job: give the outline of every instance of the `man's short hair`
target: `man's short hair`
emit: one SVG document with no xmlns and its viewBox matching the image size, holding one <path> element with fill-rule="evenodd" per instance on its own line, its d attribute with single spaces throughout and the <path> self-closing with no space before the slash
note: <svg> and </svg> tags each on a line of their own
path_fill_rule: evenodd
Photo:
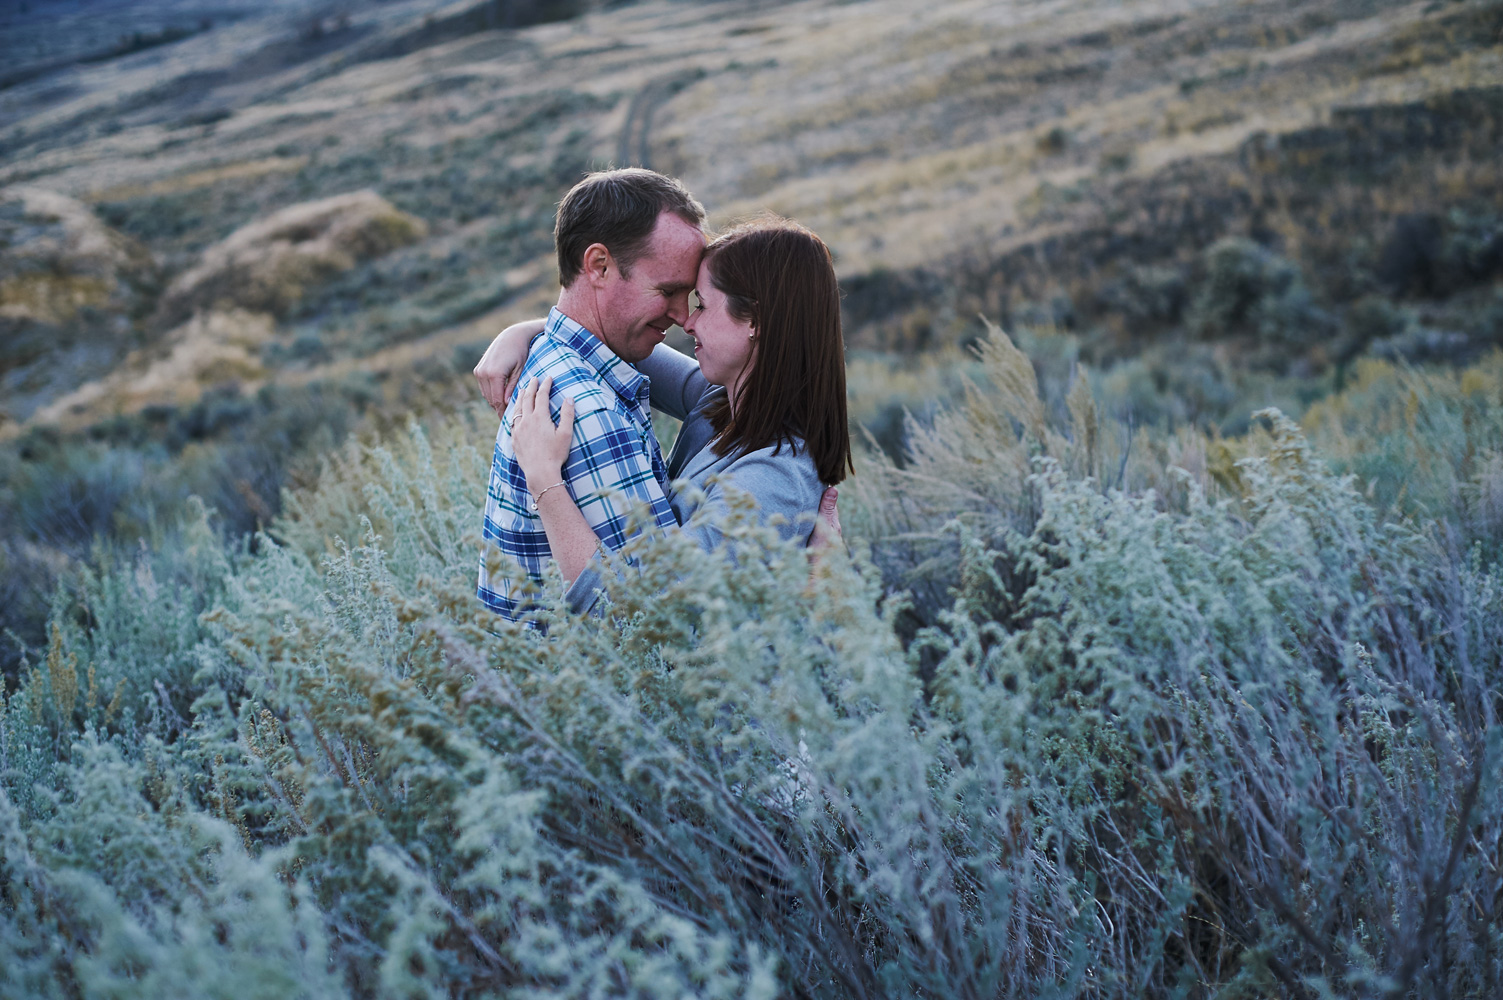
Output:
<svg viewBox="0 0 1503 1000">
<path fill-rule="evenodd" d="M 657 220 L 663 212 L 670 212 L 701 229 L 706 219 L 704 208 L 678 180 L 644 168 L 622 168 L 590 173 L 567 193 L 559 206 L 554 233 L 561 286 L 568 287 L 583 270 L 583 253 L 594 243 L 604 244 L 625 276 L 644 253 Z"/>
</svg>

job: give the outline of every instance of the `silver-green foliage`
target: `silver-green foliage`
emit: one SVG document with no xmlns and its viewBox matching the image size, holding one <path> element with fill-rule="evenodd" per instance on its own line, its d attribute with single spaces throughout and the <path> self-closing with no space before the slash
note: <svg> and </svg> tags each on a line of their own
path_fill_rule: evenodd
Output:
<svg viewBox="0 0 1503 1000">
<path fill-rule="evenodd" d="M 81 592 L 88 627 L 60 606 L 54 642 L 0 714 L 0 962 L 10 994 L 156 995 L 1024 997 L 1494 995 L 1503 984 L 1498 857 L 1503 815 L 1497 687 L 1503 675 L 1503 588 L 1480 559 L 1451 556 L 1432 534 L 1380 521 L 1350 481 L 1329 474 L 1294 425 L 1273 414 L 1266 448 L 1237 466 L 1235 495 L 1116 451 L 1085 391 L 1071 394 L 1068 434 L 1047 427 L 1029 375 L 999 337 L 989 349 L 993 385 L 935 424 L 906 470 L 870 461 L 851 512 L 877 557 L 949 586 L 947 602 L 906 645 L 899 637 L 907 607 L 872 565 L 832 557 L 816 570 L 742 508 L 728 534 L 737 558 L 707 558 L 682 538 L 638 540 L 604 621 L 574 620 L 542 594 L 547 635 L 492 619 L 472 599 L 482 459 L 463 448 L 464 424 L 345 454 L 250 557 L 180 555 L 150 574 L 129 565 L 104 571 Z M 95 663 L 126 684 L 131 724 L 56 698 Z M 204 570 L 191 622 L 149 595 Z M 1108 465 L 1130 492 L 1100 489 Z"/>
</svg>

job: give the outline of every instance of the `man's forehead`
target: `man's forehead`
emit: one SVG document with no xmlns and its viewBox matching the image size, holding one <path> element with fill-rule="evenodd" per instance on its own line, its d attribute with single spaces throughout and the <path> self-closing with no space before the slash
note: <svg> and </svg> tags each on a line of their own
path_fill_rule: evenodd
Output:
<svg viewBox="0 0 1503 1000">
<path fill-rule="evenodd" d="M 699 265 L 707 239 L 699 227 L 667 212 L 659 218 L 651 238 L 650 265 L 661 283 L 691 287 L 696 281 Z"/>
</svg>

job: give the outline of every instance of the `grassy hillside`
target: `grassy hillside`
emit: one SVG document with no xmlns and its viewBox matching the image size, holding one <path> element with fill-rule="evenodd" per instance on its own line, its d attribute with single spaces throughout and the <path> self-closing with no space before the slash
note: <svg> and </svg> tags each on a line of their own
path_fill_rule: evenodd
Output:
<svg viewBox="0 0 1503 1000">
<path fill-rule="evenodd" d="M 1352 0 L 920 2 L 397 0 L 372 5 L 28 2 L 0 16 L 0 857 L 0 997 L 225 995 L 1492 997 L 1503 988 L 1499 691 L 1503 630 L 1503 3 Z M 495 329 L 553 300 L 552 206 L 583 170 L 641 162 L 682 176 L 720 222 L 767 208 L 800 218 L 831 242 L 843 284 L 852 413 L 864 442 L 842 502 L 855 556 L 809 576 L 802 557 L 745 525 L 740 568 L 650 544 L 609 625 L 557 628 L 550 643 L 481 615 L 472 597 L 479 504 L 492 425 L 467 373 Z"/>
<path fill-rule="evenodd" d="M 1138 424 L 1177 422 L 1239 434 L 1259 405 L 1297 412 L 1346 382 L 1363 357 L 1452 366 L 1472 362 L 1500 343 L 1500 69 L 1503 8 L 1497 2 L 999 3 L 729 3 L 397 2 L 361 9 L 291 3 L 249 8 L 164 4 L 122 38 L 108 35 L 134 8 L 42 0 L 5 14 L 13 71 L 0 91 L 0 437 L 7 575 L 34 596 L 99 537 L 133 539 L 189 492 L 205 496 L 237 535 L 265 523 L 316 456 L 352 430 L 475 395 L 463 377 L 487 336 L 507 319 L 539 311 L 554 294 L 549 235 L 554 201 L 583 170 L 609 163 L 645 163 L 682 175 L 721 221 L 767 207 L 805 220 L 832 243 L 843 279 L 854 414 L 891 456 L 900 452 L 906 410 L 924 414 L 953 393 L 984 314 L 1031 344 L 1059 378 L 1085 364 L 1104 410 Z M 38 598 L 5 619 L 33 644 L 41 640 Z M 353 217 L 316 206 L 364 192 Z"/>
<path fill-rule="evenodd" d="M 1368 352 L 1414 360 L 1475 358 L 1496 340 L 1499 202 L 1500 17 L 1498 3 L 1258 2 L 1247 3 L 633 4 L 602 9 L 489 1 L 468 5 L 387 4 L 363 13 L 276 7 L 149 49 L 80 64 L 6 88 L 0 184 L 30 184 L 81 200 L 105 226 L 152 253 L 159 290 L 238 228 L 291 205 L 368 188 L 427 225 L 427 238 L 304 288 L 279 310 L 277 340 L 265 346 L 269 378 L 341 364 L 377 374 L 449 355 L 504 315 L 549 298 L 548 231 L 553 201 L 584 168 L 609 162 L 650 164 L 683 176 L 722 220 L 767 207 L 798 217 L 825 235 L 840 256 L 853 347 L 927 351 L 976 337 L 978 311 L 1011 326 L 1048 323 L 1081 335 L 1085 359 L 1099 367 L 1137 356 L 1157 375 L 1173 378 L 1168 359 L 1190 354 L 1226 398 L 1204 400 L 1188 416 L 1215 421 L 1242 417 L 1243 367 L 1315 377 Z M 151 288 L 63 338 L 90 342 L 63 360 L 13 348 L 6 360 L 6 410 L 14 431 L 63 391 L 46 373 L 63 364 L 76 387 L 117 366 L 129 349 L 159 345 L 180 318 L 157 310 Z M 46 422 L 78 427 L 112 412 L 104 402 Z M 102 345 L 101 320 L 124 313 L 132 322 Z M 498 28 L 526 17 L 557 19 L 531 28 Z M 1200 301 L 1231 281 L 1231 303 Z"/>
</svg>

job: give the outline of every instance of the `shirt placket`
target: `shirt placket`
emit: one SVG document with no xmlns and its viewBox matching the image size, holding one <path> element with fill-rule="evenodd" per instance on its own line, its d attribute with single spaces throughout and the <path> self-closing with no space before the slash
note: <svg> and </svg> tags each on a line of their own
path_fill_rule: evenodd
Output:
<svg viewBox="0 0 1503 1000">
<path fill-rule="evenodd" d="M 650 381 L 634 369 L 630 369 L 632 382 L 623 379 L 617 366 L 627 364 L 616 359 L 607 362 L 600 355 L 593 353 L 599 347 L 594 347 L 591 354 L 587 355 L 602 379 L 615 393 L 636 426 L 639 437 L 649 457 L 652 470 L 665 496 L 669 491 L 669 480 L 666 463 L 652 429 L 650 405 Z M 635 392 L 629 387 L 635 383 Z"/>
<path fill-rule="evenodd" d="M 650 403 L 650 384 L 644 375 L 640 381 L 637 392 L 636 407 L 639 433 L 650 458 L 654 475 L 666 495 L 668 491 L 668 477 L 666 464 L 658 442 L 652 430 Z"/>
</svg>

